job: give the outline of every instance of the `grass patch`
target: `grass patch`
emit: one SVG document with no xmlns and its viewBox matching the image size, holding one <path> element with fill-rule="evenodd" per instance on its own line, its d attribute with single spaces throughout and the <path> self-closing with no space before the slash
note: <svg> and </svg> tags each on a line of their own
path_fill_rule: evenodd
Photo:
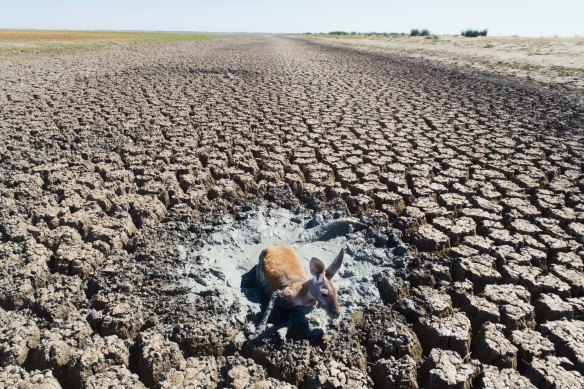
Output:
<svg viewBox="0 0 584 389">
<path fill-rule="evenodd" d="M 425 36 L 425 44 L 430 44 L 435 45 L 440 42 L 439 36 L 435 35 L 427 35 L 429 36 Z"/>
<path fill-rule="evenodd" d="M 584 68 L 575 68 L 560 66 L 551 66 L 551 70 L 557 73 L 558 76 L 563 77 L 577 77 L 581 76 L 584 77 Z"/>
<path fill-rule="evenodd" d="M 1 41 L 0 44 L 0 53 L 37 53 L 41 52 L 46 53 L 62 53 L 75 51 L 83 49 L 89 49 L 102 47 L 115 42 L 105 43 L 107 42 L 65 43 L 59 43 L 55 42 L 47 43 L 33 43 L 25 45 L 15 45 L 3 46 Z"/>
<path fill-rule="evenodd" d="M 8 42 L 12 43 L 23 42 L 53 42 L 57 41 L 80 42 L 103 41 L 165 41 L 188 40 L 197 40 L 206 39 L 214 34 L 187 32 L 144 32 L 122 31 L 80 31 L 58 30 L 0 30 L 0 42 Z"/>
<path fill-rule="evenodd" d="M 492 43 L 488 43 L 483 46 L 485 48 L 493 48 L 495 47 Z"/>
<path fill-rule="evenodd" d="M 531 71 L 539 70 L 543 67 L 541 65 L 525 63 L 517 62 L 512 62 L 499 61 L 498 60 L 497 65 L 507 68 L 520 70 Z"/>
<path fill-rule="evenodd" d="M 523 47 L 518 50 L 524 52 L 525 52 L 527 56 L 533 56 L 542 55 L 546 55 L 546 53 L 544 53 L 535 48 L 529 47 Z"/>
<path fill-rule="evenodd" d="M 24 53 L 41 52 L 58 53 L 74 51 L 81 49 L 90 49 L 118 43 L 133 43 L 191 41 L 205 40 L 217 36 L 212 34 L 183 32 L 149 32 L 83 31 L 37 30 L 0 30 L 0 53 Z"/>
</svg>

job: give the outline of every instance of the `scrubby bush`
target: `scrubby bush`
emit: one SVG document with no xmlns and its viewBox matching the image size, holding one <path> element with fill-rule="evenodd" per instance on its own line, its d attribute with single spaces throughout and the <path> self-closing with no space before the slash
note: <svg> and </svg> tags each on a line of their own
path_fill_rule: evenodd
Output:
<svg viewBox="0 0 584 389">
<path fill-rule="evenodd" d="M 349 33 L 345 31 L 333 31 L 329 32 L 329 35 L 349 35 Z"/>
<path fill-rule="evenodd" d="M 410 36 L 429 36 L 430 34 L 429 30 L 427 29 L 421 29 L 423 30 L 416 29 L 412 29 L 410 33 Z"/>
<path fill-rule="evenodd" d="M 487 36 L 487 29 L 481 31 L 477 30 L 467 29 L 468 30 L 463 30 L 461 33 L 461 35 L 466 37 L 470 37 Z"/>
</svg>

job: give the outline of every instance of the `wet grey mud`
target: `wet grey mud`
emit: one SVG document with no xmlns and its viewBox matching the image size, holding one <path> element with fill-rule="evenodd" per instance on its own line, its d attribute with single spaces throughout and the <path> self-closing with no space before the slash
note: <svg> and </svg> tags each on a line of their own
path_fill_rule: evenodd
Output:
<svg viewBox="0 0 584 389">
<path fill-rule="evenodd" d="M 584 248 L 584 154 L 581 97 L 546 84 L 434 63 L 400 53 L 375 53 L 289 37 L 267 36 L 231 36 L 208 41 L 111 47 L 60 54 L 8 55 L 0 61 L 0 387 L 87 388 L 125 387 L 332 388 L 581 388 L 584 384 Z M 319 308 L 298 312 L 275 308 L 265 332 L 256 331 L 267 301 L 250 277 L 263 248 L 280 243 L 292 245 L 307 264 L 312 255 L 329 262 L 343 247 L 348 255 L 337 277 L 342 316 L 332 320 Z"/>
<path fill-rule="evenodd" d="M 339 299 L 343 309 L 340 320 L 347 320 L 353 312 L 380 298 L 372 276 L 385 268 L 404 267 L 407 258 L 405 248 L 401 256 L 396 258 L 392 251 L 384 247 L 375 247 L 375 240 L 367 236 L 367 225 L 355 219 L 336 217 L 306 210 L 298 210 L 294 213 L 283 208 L 271 208 L 262 205 L 256 209 L 239 215 L 240 220 L 235 220 L 234 216 L 228 215 L 204 237 L 198 236 L 202 246 L 189 256 L 197 259 L 188 261 L 182 278 L 192 280 L 188 287 L 194 296 L 213 292 L 224 305 L 242 304 L 245 310 L 242 314 L 241 321 L 247 324 L 245 317 L 259 315 L 261 303 L 267 304 L 266 291 L 256 278 L 256 267 L 262 250 L 272 245 L 283 244 L 291 246 L 305 262 L 306 269 L 309 259 L 315 257 L 329 260 L 335 257 L 342 248 L 346 249 L 346 259 L 335 281 L 339 289 Z M 300 314 L 320 329 L 327 329 L 329 319 L 323 309 L 315 309 L 306 313 L 304 309 Z"/>
</svg>

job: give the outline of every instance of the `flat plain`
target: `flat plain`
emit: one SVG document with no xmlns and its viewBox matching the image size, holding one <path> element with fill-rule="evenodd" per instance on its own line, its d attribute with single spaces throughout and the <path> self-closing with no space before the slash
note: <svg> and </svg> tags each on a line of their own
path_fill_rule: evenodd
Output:
<svg viewBox="0 0 584 389">
<path fill-rule="evenodd" d="M 328 41 L 340 45 L 381 52 L 401 52 L 408 55 L 437 62 L 530 79 L 534 79 L 549 84 L 561 85 L 569 89 L 584 89 L 584 38 L 580 37 L 565 38 L 549 37 L 536 38 L 515 36 L 509 37 L 489 36 L 485 37 L 441 36 L 414 37 L 402 36 L 342 35 L 317 34 L 313 35 L 303 35 L 308 38 Z"/>
<path fill-rule="evenodd" d="M 0 54 L 0 387 L 249 388 L 582 388 L 584 384 L 584 179 L 583 106 L 579 86 L 469 66 L 469 59 L 443 61 L 414 49 L 372 48 L 369 43 L 289 36 L 237 35 L 200 40 L 115 44 L 77 50 Z M 281 311 L 264 334 L 255 332 L 263 302 L 255 300 L 251 252 L 278 240 L 324 254 L 347 247 L 348 263 L 340 272 L 342 318 L 331 321 L 315 314 L 292 321 Z M 349 227 L 341 232 L 327 227 L 344 220 Z"/>
<path fill-rule="evenodd" d="M 0 30 L 0 53 L 35 53 L 44 52 L 57 53 L 96 48 L 111 45 L 124 45 L 142 43 L 185 41 L 195 41 L 209 39 L 218 35 L 214 34 L 187 32 L 176 32 L 172 33 L 164 32 L 113 31 L 36 30 Z"/>
</svg>

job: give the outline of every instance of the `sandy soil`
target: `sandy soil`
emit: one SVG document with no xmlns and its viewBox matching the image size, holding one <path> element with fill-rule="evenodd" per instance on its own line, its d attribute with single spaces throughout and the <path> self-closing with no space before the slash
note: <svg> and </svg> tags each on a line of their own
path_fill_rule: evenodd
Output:
<svg viewBox="0 0 584 389">
<path fill-rule="evenodd" d="M 452 65 L 471 66 L 481 70 L 494 71 L 509 75 L 535 79 L 543 82 L 562 85 L 569 89 L 581 91 L 584 86 L 584 38 L 535 38 L 513 37 L 486 37 L 468 38 L 460 36 L 414 37 L 391 37 L 387 38 L 362 36 L 347 38 L 315 35 L 312 39 L 325 39 L 339 44 L 382 52 L 395 51 L 421 58 L 425 58 Z"/>
<path fill-rule="evenodd" d="M 545 82 L 479 71 L 393 51 L 369 52 L 332 42 L 273 36 L 235 36 L 206 41 L 103 48 L 72 53 L 0 56 L 0 387 L 244 388 L 504 388 L 581 388 L 584 384 L 584 247 L 583 105 L 575 96 Z M 292 312 L 277 307 L 265 332 L 255 330 L 267 301 L 255 284 L 252 271 L 262 247 L 280 242 L 294 245 L 306 261 L 314 254 L 328 262 L 341 247 L 347 248 L 347 262 L 338 275 L 343 315 L 332 321 L 320 310 Z"/>
</svg>

